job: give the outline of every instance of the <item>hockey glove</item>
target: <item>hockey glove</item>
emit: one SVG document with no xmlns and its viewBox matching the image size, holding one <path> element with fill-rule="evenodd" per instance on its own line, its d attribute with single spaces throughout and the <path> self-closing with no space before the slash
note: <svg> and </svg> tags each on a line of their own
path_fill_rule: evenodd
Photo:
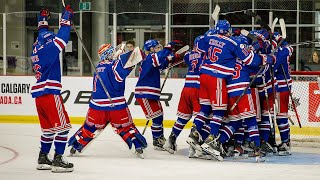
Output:
<svg viewBox="0 0 320 180">
<path fill-rule="evenodd" d="M 267 64 L 270 65 L 274 64 L 276 60 L 276 57 L 273 55 L 260 54 L 260 56 L 262 60 L 262 64 L 265 65 Z"/>
<path fill-rule="evenodd" d="M 178 40 L 174 40 L 170 42 L 165 46 L 163 47 L 165 48 L 170 49 L 173 50 L 171 49 L 175 46 L 174 45 L 178 44 L 182 44 L 182 42 Z"/>
<path fill-rule="evenodd" d="M 65 9 L 62 14 L 61 20 L 60 21 L 60 25 L 63 26 L 68 26 L 72 25 L 73 13 L 73 11 L 70 5 L 67 5 L 65 8 Z"/>
<path fill-rule="evenodd" d="M 48 21 L 50 18 L 50 11 L 48 9 L 42 8 L 40 11 L 38 18 L 38 29 L 44 28 L 48 28 Z"/>
</svg>

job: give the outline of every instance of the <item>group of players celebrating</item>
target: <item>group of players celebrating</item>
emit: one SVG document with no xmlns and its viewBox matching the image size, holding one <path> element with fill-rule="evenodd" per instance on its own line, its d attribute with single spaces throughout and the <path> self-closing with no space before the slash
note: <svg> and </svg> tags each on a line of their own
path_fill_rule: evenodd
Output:
<svg viewBox="0 0 320 180">
<path fill-rule="evenodd" d="M 188 121 L 196 114 L 191 132 L 187 140 L 189 146 L 189 157 L 198 158 L 223 160 L 225 156 L 244 157 L 249 155 L 255 157 L 257 161 L 264 161 L 263 157 L 273 152 L 277 147 L 277 153 L 281 155 L 291 155 L 290 148 L 289 125 L 287 116 L 290 89 L 289 60 L 293 50 L 282 38 L 280 33 L 271 33 L 265 29 L 249 32 L 256 37 L 255 41 L 239 33 L 240 31 L 232 32 L 231 26 L 227 20 L 218 20 L 215 26 L 206 33 L 195 38 L 193 49 L 185 54 L 173 53 L 173 49 L 176 44 L 182 44 L 179 40 L 172 41 L 163 47 L 157 40 L 149 40 L 145 42 L 144 47 L 145 52 L 132 50 L 127 52 L 122 48 L 113 47 L 109 44 L 104 44 L 99 47 L 98 54 L 100 59 L 93 76 L 93 84 L 92 94 L 85 122 L 73 136 L 68 140 L 68 134 L 71 127 L 68 115 L 64 107 L 60 93 L 62 87 L 59 54 L 64 48 L 70 36 L 73 14 L 72 8 L 68 5 L 63 12 L 60 22 L 61 27 L 56 35 L 48 30 L 49 9 L 42 9 L 38 18 L 39 35 L 34 45 L 31 57 L 37 81 L 33 87 L 31 93 L 35 100 L 42 131 L 41 140 L 41 148 L 38 159 L 37 169 L 55 172 L 73 172 L 73 164 L 66 161 L 63 156 L 67 142 L 71 147 L 70 154 L 81 153 L 109 123 L 114 128 L 116 133 L 123 139 L 130 149 L 134 146 L 136 154 L 142 158 L 147 142 L 145 138 L 134 125 L 132 117 L 124 96 L 126 78 L 134 68 L 137 63 L 141 61 L 141 65 L 139 77 L 135 90 L 135 97 L 140 105 L 147 119 L 152 121 L 151 128 L 154 148 L 158 150 L 165 150 L 173 154 L 177 149 L 176 140 Z M 177 119 L 167 140 L 164 136 L 163 125 L 163 111 L 160 101 L 160 72 L 183 60 L 188 66 L 188 70 L 178 106 Z M 278 126 L 281 138 L 281 144 L 276 146 L 274 140 L 269 144 L 270 140 L 274 139 L 274 119 Z M 53 142 L 55 146 L 55 152 L 53 160 L 48 157 Z M 131 58 L 137 53 L 141 55 Z"/>
</svg>

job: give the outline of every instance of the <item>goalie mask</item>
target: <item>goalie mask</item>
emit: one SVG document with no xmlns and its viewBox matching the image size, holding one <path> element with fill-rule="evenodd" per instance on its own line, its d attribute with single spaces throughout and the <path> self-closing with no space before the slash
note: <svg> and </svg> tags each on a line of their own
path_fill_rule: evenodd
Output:
<svg viewBox="0 0 320 180">
<path fill-rule="evenodd" d="M 113 60 L 113 56 L 115 51 L 115 48 L 110 44 L 102 44 L 99 48 L 98 53 L 100 60 L 101 61 L 102 61 L 106 60 L 111 61 Z"/>
</svg>

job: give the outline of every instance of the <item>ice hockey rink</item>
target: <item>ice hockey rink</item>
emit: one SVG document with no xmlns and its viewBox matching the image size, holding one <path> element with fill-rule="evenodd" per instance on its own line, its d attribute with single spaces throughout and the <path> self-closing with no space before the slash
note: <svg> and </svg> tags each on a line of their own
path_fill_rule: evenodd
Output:
<svg viewBox="0 0 320 180">
<path fill-rule="evenodd" d="M 210 160 L 188 159 L 188 146 L 185 141 L 190 129 L 184 130 L 178 140 L 178 151 L 173 156 L 167 152 L 154 151 L 152 145 L 151 132 L 148 128 L 146 135 L 149 145 L 145 152 L 145 159 L 139 159 L 133 152 L 129 151 L 126 145 L 119 136 L 115 134 L 111 128 L 107 127 L 103 133 L 90 146 L 85 152 L 77 157 L 67 157 L 67 159 L 75 165 L 74 172 L 70 173 L 53 173 L 50 171 L 39 171 L 35 169 L 39 150 L 39 138 L 41 131 L 38 124 L 0 124 L 0 180 L 17 180 L 26 179 L 30 180 L 47 179 L 64 179 L 68 180 L 79 179 L 149 179 L 157 180 L 170 179 L 219 179 L 223 180 L 246 179 L 262 179 L 315 180 L 320 180 L 320 148 L 301 146 L 293 146 L 293 155 L 285 157 L 276 156 L 268 157 L 267 161 L 263 163 L 256 163 L 253 158 L 238 160 L 228 158 L 221 162 Z M 70 134 L 72 134 L 78 129 L 79 125 L 74 125 Z M 166 138 L 171 130 L 165 129 Z M 138 128 L 142 130 L 143 126 Z M 70 148 L 67 148 L 67 154 Z"/>
</svg>

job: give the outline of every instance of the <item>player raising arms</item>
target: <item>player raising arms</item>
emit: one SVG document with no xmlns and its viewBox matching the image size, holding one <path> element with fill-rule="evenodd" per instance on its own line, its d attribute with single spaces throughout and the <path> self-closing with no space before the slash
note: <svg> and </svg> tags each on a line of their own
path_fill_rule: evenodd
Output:
<svg viewBox="0 0 320 180">
<path fill-rule="evenodd" d="M 204 58 L 204 54 L 196 51 L 197 45 L 199 41 L 201 36 L 198 36 L 194 41 L 194 45 L 193 50 L 189 52 L 184 55 L 184 60 L 188 67 L 188 71 L 186 76 L 184 88 L 182 90 L 179 103 L 178 108 L 177 114 L 178 118 L 173 127 L 170 135 L 164 146 L 164 149 L 173 154 L 177 150 L 176 139 L 179 135 L 187 123 L 192 117 L 193 114 L 197 114 L 200 111 L 199 96 L 200 80 L 199 82 L 200 67 Z"/>
<path fill-rule="evenodd" d="M 34 97 L 42 131 L 41 140 L 41 146 L 38 161 L 37 170 L 51 170 L 53 172 L 69 172 L 73 171 L 73 164 L 66 161 L 63 157 L 68 136 L 69 130 L 71 127 L 68 115 L 65 109 L 60 92 L 62 87 L 61 82 L 61 75 L 59 54 L 65 47 L 69 39 L 73 15 L 73 11 L 68 4 L 63 12 L 60 22 L 61 27 L 56 35 L 52 32 L 48 30 L 48 20 L 50 17 L 50 13 L 48 9 L 42 9 L 38 18 L 38 24 L 39 34 L 37 40 L 34 44 L 31 58 L 33 65 L 33 69 L 36 73 L 35 77 L 37 81 L 35 85 L 32 88 L 31 92 L 33 99 Z M 51 161 L 48 157 L 53 141 L 55 146 L 55 150 L 54 159 Z"/>
<path fill-rule="evenodd" d="M 170 61 L 172 61 L 175 57 L 169 56 L 172 52 L 172 46 L 181 42 L 175 41 L 171 42 L 163 48 L 161 44 L 157 41 L 152 39 L 146 41 L 144 45 L 145 50 L 147 55 L 146 59 L 142 61 L 140 71 L 139 78 L 137 84 L 135 88 L 135 97 L 142 109 L 147 119 L 152 119 L 152 124 L 151 128 L 152 132 L 154 149 L 159 150 L 163 150 L 163 146 L 166 140 L 163 135 L 163 111 L 162 107 L 160 103 L 160 92 L 161 94 L 160 85 L 160 70 L 167 67 Z"/>
<path fill-rule="evenodd" d="M 230 29 L 231 27 L 229 22 L 225 20 L 219 20 L 216 26 L 217 34 L 209 34 L 200 40 L 198 48 L 199 51 L 206 53 L 206 59 L 203 63 L 200 73 L 200 92 L 199 96 L 201 105 L 200 113 L 195 117 L 194 126 L 187 141 L 190 145 L 198 148 L 201 143 L 201 149 L 220 160 L 222 159 L 221 154 L 223 151 L 219 138 L 219 130 L 221 125 L 222 119 L 225 115 L 227 109 L 228 99 L 226 79 L 233 76 L 236 58 L 238 57 L 244 64 L 249 65 L 258 62 L 257 65 L 261 64 L 261 57 L 255 54 L 250 50 L 248 50 L 230 36 Z M 210 120 L 210 134 L 202 144 L 203 140 L 199 132 L 203 126 L 212 110 L 213 116 Z M 266 60 L 272 61 L 271 57 L 266 57 Z"/>
<path fill-rule="evenodd" d="M 143 159 L 143 149 L 147 147 L 146 139 L 142 136 L 134 124 L 127 104 L 124 96 L 125 86 L 125 80 L 132 70 L 132 67 L 124 68 L 125 65 L 132 51 L 121 55 L 115 60 L 113 60 L 115 49 L 109 44 L 102 44 L 98 50 L 98 54 L 101 60 L 96 67 L 96 71 L 93 77 L 93 86 L 92 99 L 90 100 L 89 109 L 84 124 L 80 128 L 70 139 L 68 143 L 72 147 L 71 154 L 75 153 L 76 151 L 81 152 L 88 143 L 94 139 L 96 130 L 103 130 L 109 121 L 115 130 L 127 144 L 130 150 L 132 148 L 132 144 L 134 144 L 136 152 Z M 107 90 L 107 92 L 104 89 L 99 79 L 97 79 L 100 77 Z M 108 92 L 112 101 L 111 103 L 108 98 L 107 93 Z"/>
</svg>

